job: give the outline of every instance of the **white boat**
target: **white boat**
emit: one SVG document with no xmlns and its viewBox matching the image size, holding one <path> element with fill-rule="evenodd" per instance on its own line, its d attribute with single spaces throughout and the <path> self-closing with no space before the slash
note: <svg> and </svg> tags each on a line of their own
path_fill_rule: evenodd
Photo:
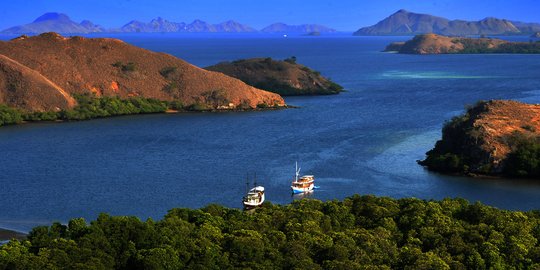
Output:
<svg viewBox="0 0 540 270">
<path fill-rule="evenodd" d="M 248 193 L 243 198 L 243 204 L 245 208 L 254 208 L 260 206 L 261 206 L 265 199 L 264 188 L 263 186 L 256 186 L 248 191 Z"/>
<path fill-rule="evenodd" d="M 315 187 L 314 182 L 315 180 L 313 175 L 304 175 L 300 177 L 300 170 L 296 162 L 296 170 L 295 177 L 291 185 L 292 192 L 295 194 L 308 192 L 312 191 Z"/>
</svg>

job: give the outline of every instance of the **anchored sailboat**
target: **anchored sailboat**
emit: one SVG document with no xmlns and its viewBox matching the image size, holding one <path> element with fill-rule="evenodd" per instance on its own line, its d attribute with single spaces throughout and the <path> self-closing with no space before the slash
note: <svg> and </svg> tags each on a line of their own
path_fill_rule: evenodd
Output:
<svg viewBox="0 0 540 270">
<path fill-rule="evenodd" d="M 244 196 L 242 201 L 245 208 L 248 209 L 254 208 L 262 205 L 265 199 L 265 190 L 263 186 L 257 186 L 256 179 L 256 174 L 255 176 L 254 183 L 254 187 L 250 189 L 249 176 L 247 179 L 247 185 L 248 191 L 246 195 L 247 196 Z"/>
<path fill-rule="evenodd" d="M 300 193 L 309 192 L 313 190 L 315 186 L 314 183 L 315 180 L 313 175 L 304 175 L 300 177 L 300 169 L 296 161 L 295 179 L 294 177 L 291 187 L 293 193 L 296 194 Z"/>
</svg>

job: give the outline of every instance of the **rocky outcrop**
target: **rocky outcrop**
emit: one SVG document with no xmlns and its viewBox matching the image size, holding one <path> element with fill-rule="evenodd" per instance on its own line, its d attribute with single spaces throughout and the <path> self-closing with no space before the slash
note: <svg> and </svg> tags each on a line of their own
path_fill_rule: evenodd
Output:
<svg viewBox="0 0 540 270">
<path fill-rule="evenodd" d="M 205 68 L 208 70 L 220 72 L 232 77 L 235 77 L 252 86 L 286 96 L 299 95 L 317 95 L 338 94 L 343 88 L 335 83 L 324 77 L 319 73 L 305 66 L 296 63 L 296 59 L 294 57 L 279 61 L 269 58 L 258 58 L 239 60 L 231 62 L 224 62 Z"/>
<path fill-rule="evenodd" d="M 0 54 L 5 56 L 2 60 L 4 86 L 0 91 L 6 103 L 29 110 L 47 110 L 54 107 L 63 108 L 72 106 L 72 100 L 62 93 L 75 94 L 93 93 L 97 96 L 117 96 L 124 98 L 137 96 L 167 101 L 181 101 L 184 105 L 195 104 L 207 104 L 213 107 L 235 108 L 239 106 L 255 108 L 260 104 L 280 106 L 286 104 L 279 95 L 254 88 L 236 79 L 217 72 L 206 71 L 168 54 L 154 52 L 133 46 L 116 39 L 75 37 L 67 38 L 55 33 L 47 33 L 31 37 L 24 36 L 5 42 L 0 42 Z M 34 92 L 23 87 L 23 84 L 32 86 L 28 89 L 36 89 L 43 85 L 43 92 Z M 30 101 L 29 95 L 41 100 L 39 104 Z"/>
<path fill-rule="evenodd" d="M 391 44 L 386 47 L 385 51 L 394 51 L 406 54 L 440 54 L 463 53 L 525 53 L 529 54 L 534 53 L 540 53 L 540 43 L 536 42 L 511 42 L 499 39 L 485 38 L 472 38 L 452 37 L 442 36 L 434 34 L 425 34 L 416 36 L 407 42 L 396 42 Z"/>
<path fill-rule="evenodd" d="M 402 9 L 374 25 L 362 28 L 355 32 L 354 35 L 413 35 L 431 33 L 454 36 L 473 35 L 493 35 L 514 34 L 521 33 L 521 30 L 516 27 L 511 21 L 489 17 L 479 21 L 449 20 L 445 18 L 424 14 L 414 13 Z"/>
<path fill-rule="evenodd" d="M 492 100 L 494 101 L 480 102 L 467 110 L 465 114 L 454 118 L 444 125 L 441 140 L 437 142 L 434 148 L 427 153 L 427 158 L 419 163 L 434 171 L 455 173 L 499 175 L 505 172 L 509 155 L 515 150 L 521 138 L 530 138 L 534 140 L 540 136 L 540 104 L 527 104 L 515 101 Z"/>
</svg>

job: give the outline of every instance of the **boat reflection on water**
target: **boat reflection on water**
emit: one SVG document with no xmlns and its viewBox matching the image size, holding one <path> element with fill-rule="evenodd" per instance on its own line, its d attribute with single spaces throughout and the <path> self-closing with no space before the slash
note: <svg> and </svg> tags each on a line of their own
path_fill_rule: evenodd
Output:
<svg viewBox="0 0 540 270">
<path fill-rule="evenodd" d="M 309 191 L 308 191 L 300 193 L 293 193 L 292 196 L 293 200 L 300 200 L 306 198 L 311 198 L 313 195 L 313 190 Z"/>
</svg>

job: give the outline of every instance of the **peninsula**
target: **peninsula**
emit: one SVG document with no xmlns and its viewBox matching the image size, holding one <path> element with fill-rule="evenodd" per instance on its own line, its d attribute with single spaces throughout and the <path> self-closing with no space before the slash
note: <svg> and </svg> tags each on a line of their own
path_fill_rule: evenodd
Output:
<svg viewBox="0 0 540 270">
<path fill-rule="evenodd" d="M 432 150 L 428 151 L 426 159 L 418 162 L 430 170 L 445 173 L 471 175 L 484 175 L 517 177 L 538 178 L 540 174 L 540 104 L 527 104 L 515 101 L 491 100 L 493 101 L 482 101 L 471 107 L 464 114 L 455 117 L 444 125 L 442 132 L 442 139 L 437 142 Z"/>
<path fill-rule="evenodd" d="M 540 53 L 540 42 L 512 42 L 500 39 L 486 38 L 476 38 L 450 37 L 433 34 L 424 34 L 416 36 L 412 39 L 406 42 L 395 42 L 388 45 L 384 51 L 389 52 L 396 52 L 404 54 L 467 54 L 490 53 L 505 53 L 528 54 L 535 54 Z"/>
<path fill-rule="evenodd" d="M 231 62 L 224 62 L 211 66 L 205 68 L 208 70 L 221 72 L 227 75 L 241 80 L 249 85 L 285 96 L 310 95 L 322 95 L 337 94 L 343 91 L 343 87 L 322 76 L 319 72 L 313 70 L 303 65 L 296 63 L 296 57 L 291 57 L 284 60 L 276 60 L 269 58 L 260 58 L 244 59 Z"/>
<path fill-rule="evenodd" d="M 55 33 L 47 33 L 37 36 L 22 36 L 6 42 L 0 42 L 0 110 L 10 112 L 17 109 L 24 114 L 35 113 L 28 120 L 37 120 L 46 114 L 45 118 L 80 119 L 130 113 L 163 112 L 169 108 L 184 110 L 236 110 L 255 109 L 259 107 L 282 107 L 286 104 L 279 95 L 255 88 L 221 73 L 204 70 L 168 54 L 154 52 L 133 46 L 117 39 L 101 38 L 64 37 Z M 70 113 L 90 103 L 95 104 L 77 112 L 86 114 L 77 116 Z M 0 119 L 0 125 L 18 121 L 8 118 Z M 87 112 L 90 107 L 97 111 Z M 96 110 L 96 104 L 102 104 Z"/>
</svg>

